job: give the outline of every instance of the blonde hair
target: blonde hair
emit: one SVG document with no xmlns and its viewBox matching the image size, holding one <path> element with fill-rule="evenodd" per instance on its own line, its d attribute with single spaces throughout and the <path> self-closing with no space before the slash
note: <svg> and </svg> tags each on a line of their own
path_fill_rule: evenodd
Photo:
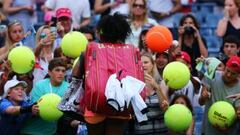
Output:
<svg viewBox="0 0 240 135">
<path fill-rule="evenodd" d="M 147 52 L 144 52 L 140 55 L 143 56 L 148 57 L 153 65 L 153 67 L 150 73 L 150 75 L 154 78 L 156 82 L 159 82 L 161 79 L 161 77 L 156 65 L 154 58 L 153 60 L 153 55 L 151 53 Z"/>
<path fill-rule="evenodd" d="M 44 29 L 50 29 L 50 26 L 48 25 L 44 25 L 42 26 L 37 30 L 36 37 L 36 46 L 39 46 L 40 41 L 41 37 L 41 34 Z"/>
<path fill-rule="evenodd" d="M 144 9 L 145 11 L 143 15 L 143 21 L 146 22 L 147 20 L 147 1 L 146 0 L 142 0 L 144 4 Z M 130 8 L 131 13 L 130 11 L 130 18 L 132 22 L 135 18 L 132 11 L 133 9 L 133 7 L 134 3 L 138 0 L 132 0 Z"/>
<path fill-rule="evenodd" d="M 22 23 L 19 21 L 16 20 L 8 24 L 7 29 L 6 35 L 5 46 L 7 51 L 10 51 L 13 47 L 14 49 L 15 45 L 10 36 L 10 31 L 13 26 L 18 26 L 19 24 L 22 28 L 23 29 Z"/>
</svg>

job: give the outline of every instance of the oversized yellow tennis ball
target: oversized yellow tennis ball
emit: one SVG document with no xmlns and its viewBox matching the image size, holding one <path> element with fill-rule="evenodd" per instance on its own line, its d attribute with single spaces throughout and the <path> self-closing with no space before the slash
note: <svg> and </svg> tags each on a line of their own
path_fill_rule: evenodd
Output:
<svg viewBox="0 0 240 135">
<path fill-rule="evenodd" d="M 192 114 L 190 110 L 185 106 L 181 104 L 175 104 L 171 106 L 167 109 L 167 110 L 164 115 L 164 122 L 168 128 L 172 131 L 177 132 L 183 132 L 187 130 L 192 122 Z"/>
<path fill-rule="evenodd" d="M 16 47 L 12 49 L 8 55 L 8 60 L 10 61 L 11 65 L 11 69 L 15 72 L 19 74 L 22 74 L 27 73 L 33 69 L 35 62 L 35 56 L 32 50 L 29 48 L 25 46 L 18 46 L 20 47 Z"/>
<path fill-rule="evenodd" d="M 229 103 L 225 101 L 220 101 L 216 102 L 212 105 L 211 106 L 209 109 L 208 114 L 208 119 L 211 124 L 215 126 L 217 125 L 218 126 L 223 128 L 225 127 L 229 127 L 233 124 L 236 119 L 236 113 L 234 107 Z"/>
<path fill-rule="evenodd" d="M 39 110 L 39 114 L 42 119 L 46 121 L 55 121 L 59 119 L 63 114 L 61 111 L 59 111 L 57 107 L 61 100 L 61 97 L 56 94 L 52 93 L 48 93 L 50 94 L 46 94 L 41 97 L 38 102 Z"/>
<path fill-rule="evenodd" d="M 170 63 L 164 68 L 163 73 L 163 78 L 165 82 L 170 88 L 175 89 L 180 89 L 182 88 L 189 82 L 190 78 L 190 71 L 188 67 L 184 64 L 180 62 L 175 61 Z"/>
<path fill-rule="evenodd" d="M 86 47 L 88 43 L 88 41 L 84 34 L 83 34 L 79 32 L 73 31 L 74 32 L 70 32 L 65 35 L 62 40 L 61 47 L 62 50 L 64 55 L 72 58 L 76 58 L 80 56 L 81 52 L 85 51 L 86 49 Z"/>
</svg>

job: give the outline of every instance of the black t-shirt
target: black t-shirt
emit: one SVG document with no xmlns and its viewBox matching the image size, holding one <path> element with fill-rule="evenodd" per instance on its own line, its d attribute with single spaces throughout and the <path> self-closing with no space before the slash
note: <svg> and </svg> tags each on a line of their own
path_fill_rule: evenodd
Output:
<svg viewBox="0 0 240 135">
<path fill-rule="evenodd" d="M 228 21 L 227 28 L 226 32 L 223 38 L 228 37 L 226 36 L 232 35 L 236 37 L 240 40 L 240 28 L 238 29 L 235 28 L 230 21 Z"/>
<path fill-rule="evenodd" d="M 182 51 L 184 51 L 188 53 L 191 58 L 191 65 L 192 69 L 191 73 L 192 75 L 197 76 L 197 70 L 195 69 L 196 65 L 196 61 L 195 61 L 198 57 L 202 56 L 201 55 L 198 42 L 196 38 L 195 38 L 191 47 L 187 46 L 183 43 L 182 44 Z M 207 48 L 206 41 L 202 36 L 202 38 L 203 42 L 206 48 Z"/>
</svg>

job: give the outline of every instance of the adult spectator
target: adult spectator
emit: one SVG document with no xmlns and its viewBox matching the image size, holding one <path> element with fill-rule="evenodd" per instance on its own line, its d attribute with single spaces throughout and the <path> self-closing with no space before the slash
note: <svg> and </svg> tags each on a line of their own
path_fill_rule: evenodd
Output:
<svg viewBox="0 0 240 135">
<path fill-rule="evenodd" d="M 50 26 L 46 25 L 44 25 L 39 28 L 36 35 L 36 47 L 35 52 L 36 62 L 38 66 L 35 67 L 33 73 L 34 77 L 33 84 L 34 84 L 39 81 L 43 79 L 44 79 L 48 72 L 48 69 L 49 63 L 53 58 L 53 46 L 55 38 L 55 34 L 51 32 L 51 30 Z"/>
<path fill-rule="evenodd" d="M 57 30 L 58 34 L 62 37 L 69 32 L 73 30 L 73 16 L 71 10 L 68 8 L 60 8 L 56 10 L 56 20 L 57 18 L 56 22 L 53 22 L 56 24 L 52 24 L 53 27 L 57 27 Z"/>
<path fill-rule="evenodd" d="M 238 128 L 236 127 L 239 126 L 235 123 L 230 127 L 223 127 L 221 128 L 210 124 L 208 118 L 208 111 L 211 105 L 218 101 L 226 101 L 232 104 L 233 104 L 233 100 L 226 98 L 228 96 L 239 93 L 240 92 L 239 87 L 240 89 L 240 82 L 238 78 L 240 74 L 240 58 L 236 56 L 232 56 L 228 61 L 226 65 L 226 67 L 224 71 L 217 71 L 216 70 L 214 79 L 211 80 L 207 78 L 204 78 L 203 84 L 204 86 L 202 90 L 201 96 L 199 100 L 199 104 L 204 105 L 205 103 L 205 108 L 203 124 L 203 133 L 206 135 L 235 135 L 239 134 Z M 239 112 L 240 109 L 240 102 L 237 101 L 233 107 L 235 108 L 237 112 Z M 238 118 L 240 117 L 239 113 L 238 114 Z"/>
<path fill-rule="evenodd" d="M 154 134 L 168 135 L 168 130 L 165 124 L 164 123 L 164 112 L 160 107 L 160 105 L 161 101 L 166 100 L 166 97 L 162 98 L 157 92 L 160 85 L 161 78 L 156 66 L 156 64 L 153 58 L 151 53 L 147 52 L 146 52 L 141 55 L 141 59 L 143 64 L 143 67 L 145 74 L 144 76 L 147 89 L 146 93 L 147 95 L 145 102 L 147 104 L 149 112 L 147 112 L 148 120 L 145 124 L 140 125 L 137 123 L 135 123 L 135 134 L 139 135 Z"/>
<path fill-rule="evenodd" d="M 73 27 L 76 29 L 78 29 L 84 26 L 87 26 L 90 22 L 90 16 L 91 16 L 89 0 L 83 0 L 79 1 L 73 0 L 46 0 L 45 5 L 45 12 L 50 10 L 54 10 L 55 11 L 60 8 L 69 8 L 71 10 L 72 14 Z"/>
<path fill-rule="evenodd" d="M 172 15 L 177 12 L 181 9 L 181 1 L 179 0 L 148 0 L 148 8 L 150 11 L 150 15 L 160 24 L 165 26 L 169 28 L 174 28 L 173 21 Z"/>
<path fill-rule="evenodd" d="M 15 21 L 10 22 L 7 27 L 6 38 L 5 45 L 1 48 L 0 49 L 0 61 L 4 60 L 4 58 L 5 60 L 8 54 L 11 49 L 17 46 L 22 45 L 22 44 L 21 40 L 22 41 L 24 37 L 24 31 L 22 23 L 19 21 L 15 20 Z"/>
<path fill-rule="evenodd" d="M 219 37 L 223 37 L 224 38 L 229 35 L 233 35 L 237 37 L 240 40 L 240 7 L 240 1 L 238 0 L 225 0 L 224 9 L 224 16 L 219 22 L 217 28 L 216 33 Z"/>
<path fill-rule="evenodd" d="M 132 44 L 136 47 L 140 46 L 139 45 L 139 37 L 143 27 L 145 26 L 143 25 L 157 25 L 157 23 L 156 21 L 152 19 L 147 16 L 147 4 L 146 0 L 133 0 L 130 7 L 130 18 L 129 20 L 132 32 L 132 34 L 127 38 L 126 43 L 128 44 Z"/>
<path fill-rule="evenodd" d="M 178 35 L 179 33 L 178 41 L 179 45 L 182 50 L 183 51 L 187 52 L 190 55 L 191 59 L 192 74 L 195 76 L 197 75 L 197 72 L 195 68 L 196 64 L 195 58 L 196 59 L 201 56 L 207 57 L 208 55 L 208 53 L 206 43 L 204 38 L 200 35 L 199 28 L 200 28 L 198 23 L 196 19 L 193 15 L 189 14 L 188 14 L 184 16 L 183 16 L 180 21 L 180 25 L 178 29 Z"/>
</svg>

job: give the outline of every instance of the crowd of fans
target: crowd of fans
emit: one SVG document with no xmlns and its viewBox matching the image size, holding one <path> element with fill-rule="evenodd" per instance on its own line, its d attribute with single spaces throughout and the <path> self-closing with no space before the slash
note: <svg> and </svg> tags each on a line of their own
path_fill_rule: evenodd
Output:
<svg viewBox="0 0 240 135">
<path fill-rule="evenodd" d="M 62 135 L 79 134 L 83 134 L 86 126 L 83 122 L 74 118 L 64 117 L 54 122 L 47 122 L 39 118 L 37 106 L 34 104 L 42 95 L 53 92 L 62 97 L 72 80 L 72 67 L 74 59 L 65 56 L 60 47 L 62 38 L 68 33 L 72 31 L 78 31 L 83 33 L 89 41 L 129 44 L 139 48 L 145 74 L 145 81 L 147 89 L 147 97 L 145 101 L 149 109 L 147 115 L 149 119 L 145 125 L 139 125 L 134 118 L 126 122 L 120 121 L 107 120 L 106 125 L 95 126 L 95 124 L 87 125 L 90 134 L 99 135 L 103 133 L 100 129 L 108 124 L 109 128 L 108 135 L 135 134 L 139 135 L 144 134 L 166 134 L 177 135 L 179 134 L 168 130 L 164 123 L 163 116 L 165 111 L 169 105 L 178 103 L 186 105 L 192 112 L 194 116 L 192 123 L 186 132 L 180 134 L 192 135 L 236 135 L 240 134 L 240 102 L 233 100 L 240 95 L 233 95 L 240 93 L 240 0 L 77 0 L 1 0 L 0 23 L 0 95 L 1 99 L 0 106 L 0 134 L 7 135 L 23 134 L 40 135 L 50 135 L 57 134 Z M 222 15 L 214 29 L 214 35 L 221 39 L 220 45 L 216 45 L 218 51 L 216 55 L 209 52 L 208 37 L 202 34 L 201 30 L 201 22 L 196 14 L 192 12 L 194 5 L 203 6 L 210 2 L 211 7 Z M 220 128 L 209 123 L 207 113 L 210 106 L 214 103 L 221 100 L 226 101 L 234 105 L 239 119 L 230 127 Z M 173 90 L 166 85 L 162 77 L 164 66 L 173 61 L 179 61 L 188 66 L 191 73 L 191 77 L 187 85 L 183 88 L 179 90 Z M 36 62 L 34 69 L 25 74 L 19 74 L 12 71 L 7 57 L 12 48 L 23 45 L 30 47 L 35 54 Z M 159 24 L 168 27 L 171 31 L 175 40 L 169 49 L 163 52 L 152 52 L 147 46 L 145 39 L 145 35 L 150 28 Z M 199 61 L 204 61 L 211 56 L 218 58 L 221 62 L 215 72 L 213 79 L 207 78 L 198 72 L 195 67 Z M 119 13 L 126 20 L 130 27 L 124 27 L 120 30 L 113 26 L 125 26 L 124 22 L 117 22 Z M 116 33 L 121 32 L 124 36 L 118 39 L 113 39 L 112 31 Z M 104 27 L 109 27 L 109 31 L 103 34 L 100 29 Z M 158 89 L 163 93 L 164 99 L 159 100 Z M 175 24 L 178 13 L 183 15 L 178 18 L 178 25 Z M 109 14 L 114 18 L 108 22 Z M 114 127 L 121 125 L 121 129 Z M 103 25 L 98 25 L 99 20 Z"/>
</svg>

